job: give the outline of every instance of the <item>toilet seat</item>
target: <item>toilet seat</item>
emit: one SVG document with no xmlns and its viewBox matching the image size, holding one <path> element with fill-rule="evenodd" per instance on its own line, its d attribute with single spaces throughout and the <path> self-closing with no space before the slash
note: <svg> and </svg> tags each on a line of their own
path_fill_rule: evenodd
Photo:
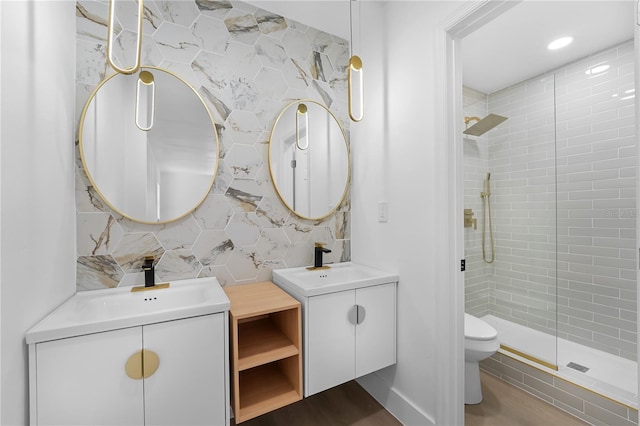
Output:
<svg viewBox="0 0 640 426">
<path fill-rule="evenodd" d="M 466 313 L 465 314 L 465 318 L 464 331 L 465 339 L 481 341 L 486 341 L 494 339 L 497 337 L 497 331 L 490 325 L 484 321 Z"/>
</svg>

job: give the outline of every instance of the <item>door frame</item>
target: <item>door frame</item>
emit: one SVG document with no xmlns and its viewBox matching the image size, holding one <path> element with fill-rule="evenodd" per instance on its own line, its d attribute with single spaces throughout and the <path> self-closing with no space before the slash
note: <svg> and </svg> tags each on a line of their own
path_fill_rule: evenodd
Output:
<svg viewBox="0 0 640 426">
<path fill-rule="evenodd" d="M 464 424 L 464 272 L 459 272 L 459 261 L 464 258 L 463 203 L 464 180 L 463 175 L 463 153 L 462 140 L 463 122 L 457 118 L 463 117 L 462 92 L 461 39 L 524 0 L 466 0 L 460 8 L 440 25 L 437 36 L 436 57 L 436 104 L 438 113 L 437 122 L 437 136 L 443 148 L 439 154 L 441 176 L 447 178 L 446 184 L 442 186 L 444 194 L 439 194 L 439 198 L 447 208 L 440 209 L 449 212 L 446 240 L 448 249 L 445 262 L 449 267 L 444 281 L 448 286 L 439 289 L 439 318 L 446 319 L 446 325 L 441 327 L 439 333 L 440 340 L 446 349 L 443 353 L 449 353 L 449 360 L 443 360 L 438 373 L 439 394 L 437 404 L 437 424 Z M 635 50 L 635 86 L 640 89 L 640 1 L 635 1 L 636 22 L 634 38 Z M 637 155 L 640 159 L 640 96 L 636 95 L 636 115 Z M 640 229 L 640 207 L 636 205 L 637 229 Z M 636 234 L 636 248 L 640 251 L 640 233 Z M 636 165 L 636 175 L 640 177 L 640 160 Z M 638 338 L 638 359 L 640 359 L 640 332 Z M 640 201 L 640 185 L 638 185 L 636 199 Z M 637 303 L 640 307 L 640 291 L 637 291 Z M 640 369 L 637 376 L 640 395 Z M 640 273 L 636 289 L 640 289 Z M 640 314 L 636 321 L 640 330 Z"/>
<path fill-rule="evenodd" d="M 438 392 L 436 419 L 438 424 L 464 425 L 464 273 L 461 269 L 461 261 L 464 257 L 463 200 L 464 181 L 463 176 L 463 151 L 462 138 L 463 124 L 462 91 L 461 39 L 522 1 L 508 0 L 466 0 L 459 9 L 441 23 L 436 34 L 436 112 L 436 137 L 439 142 L 437 152 L 439 168 L 438 175 L 445 179 L 445 184 L 438 186 L 437 197 L 442 207 L 438 213 L 441 224 L 439 239 L 447 249 L 439 255 L 438 264 L 447 266 L 439 269 L 437 281 L 444 284 L 437 287 L 438 312 L 436 317 L 444 319 L 436 331 L 440 348 L 437 362 L 439 367 L 437 372 Z"/>
</svg>

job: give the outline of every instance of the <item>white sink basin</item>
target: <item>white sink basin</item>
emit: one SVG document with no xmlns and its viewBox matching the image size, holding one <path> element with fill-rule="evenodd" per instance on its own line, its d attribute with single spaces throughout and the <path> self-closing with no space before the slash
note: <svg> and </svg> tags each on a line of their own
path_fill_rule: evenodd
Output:
<svg viewBox="0 0 640 426">
<path fill-rule="evenodd" d="M 78 292 L 27 332 L 26 337 L 27 344 L 134 326 L 226 311 L 230 308 L 230 302 L 215 277 L 173 281 L 168 288 L 137 292 L 132 292 L 130 287 Z"/>
<path fill-rule="evenodd" d="M 385 272 L 366 266 L 350 262 L 331 264 L 329 269 L 316 269 L 310 270 L 304 267 L 273 270 L 273 281 L 280 286 L 303 296 L 311 296 L 339 291 L 388 283 L 398 281 L 398 275 Z"/>
</svg>

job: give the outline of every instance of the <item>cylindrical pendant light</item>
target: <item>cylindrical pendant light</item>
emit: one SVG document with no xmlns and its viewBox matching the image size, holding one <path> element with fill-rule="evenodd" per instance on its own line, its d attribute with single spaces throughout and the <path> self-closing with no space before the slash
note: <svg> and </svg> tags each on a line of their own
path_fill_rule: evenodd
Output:
<svg viewBox="0 0 640 426">
<path fill-rule="evenodd" d="M 362 120 L 364 115 L 364 89 L 363 66 L 361 58 L 354 53 L 358 50 L 354 46 L 354 24 L 358 25 L 357 32 L 359 36 L 359 11 L 360 8 L 358 0 L 350 0 L 350 28 L 351 38 L 350 42 L 351 56 L 348 68 L 348 99 L 349 115 L 352 121 L 358 122 Z M 354 20 L 353 6 L 357 7 L 357 20 Z"/>
<path fill-rule="evenodd" d="M 351 119 L 357 122 L 362 120 L 364 111 L 363 96 L 363 75 L 362 62 L 359 56 L 355 55 L 350 58 L 348 70 L 348 80 L 349 114 Z"/>
<path fill-rule="evenodd" d="M 308 109 L 305 103 L 300 103 L 296 111 L 296 145 L 298 149 L 302 150 L 306 150 L 309 146 L 309 128 Z"/>
<path fill-rule="evenodd" d="M 155 112 L 155 85 L 153 73 L 146 71 L 141 71 L 137 81 L 136 100 L 135 121 L 138 128 L 144 131 L 148 131 L 153 127 Z"/>
</svg>

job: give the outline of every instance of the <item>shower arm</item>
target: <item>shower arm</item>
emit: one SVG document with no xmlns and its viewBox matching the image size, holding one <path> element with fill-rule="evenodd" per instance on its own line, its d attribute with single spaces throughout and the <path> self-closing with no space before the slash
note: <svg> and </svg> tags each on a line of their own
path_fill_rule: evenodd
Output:
<svg viewBox="0 0 640 426">
<path fill-rule="evenodd" d="M 472 117 L 464 117 L 464 121 L 465 125 L 468 125 L 472 120 L 476 120 L 474 121 L 479 122 L 481 119 L 478 117 L 474 116 Z"/>
</svg>

